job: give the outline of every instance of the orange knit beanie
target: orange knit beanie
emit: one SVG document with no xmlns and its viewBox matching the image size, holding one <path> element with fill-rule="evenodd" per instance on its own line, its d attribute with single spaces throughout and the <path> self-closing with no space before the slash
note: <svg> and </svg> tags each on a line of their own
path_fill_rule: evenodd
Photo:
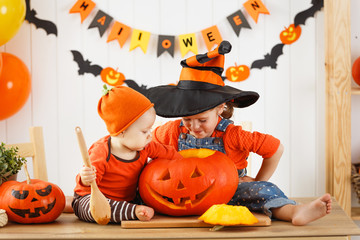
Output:
<svg viewBox="0 0 360 240">
<path fill-rule="evenodd" d="M 117 86 L 111 89 L 106 89 L 98 104 L 98 112 L 100 116 L 104 121 L 111 136 L 115 136 L 119 134 L 129 127 L 133 123 L 149 109 L 155 105 L 150 102 L 150 100 L 140 93 L 128 87 L 122 86 Z"/>
</svg>

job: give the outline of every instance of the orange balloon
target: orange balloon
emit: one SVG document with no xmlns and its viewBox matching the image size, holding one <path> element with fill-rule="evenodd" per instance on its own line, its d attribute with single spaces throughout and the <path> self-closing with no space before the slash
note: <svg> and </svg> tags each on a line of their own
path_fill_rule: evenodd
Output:
<svg viewBox="0 0 360 240">
<path fill-rule="evenodd" d="M 0 56 L 1 57 L 2 67 L 0 78 L 0 120 L 5 119 L 13 115 L 21 109 L 26 102 L 29 96 L 31 89 L 31 80 L 30 73 L 27 67 L 20 59 L 13 55 L 8 53 L 2 53 Z"/>
</svg>

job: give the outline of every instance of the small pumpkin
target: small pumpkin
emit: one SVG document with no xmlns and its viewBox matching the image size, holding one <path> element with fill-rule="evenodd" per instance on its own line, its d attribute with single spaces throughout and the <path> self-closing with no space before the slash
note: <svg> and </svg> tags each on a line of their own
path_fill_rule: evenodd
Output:
<svg viewBox="0 0 360 240">
<path fill-rule="evenodd" d="M 245 80 L 249 77 L 250 73 L 250 70 L 248 66 L 244 65 L 240 65 L 238 66 L 235 62 L 235 66 L 233 66 L 229 67 L 226 71 L 226 79 L 233 82 L 239 82 Z"/>
<path fill-rule="evenodd" d="M 235 206 L 223 204 L 218 204 L 210 207 L 204 214 L 198 218 L 206 223 L 214 225 L 230 226 L 235 225 L 250 225 L 258 223 L 258 219 L 253 215 L 247 207 L 243 206 Z"/>
<path fill-rule="evenodd" d="M 117 71 L 110 67 L 107 67 L 102 70 L 100 74 L 102 81 L 112 86 L 116 86 L 121 85 L 123 84 L 125 80 L 125 75 L 120 72 Z"/>
<path fill-rule="evenodd" d="M 238 185 L 238 177 L 237 170 L 234 163 L 224 154 L 220 152 L 208 149 L 189 149 L 178 152 L 185 158 L 176 160 L 162 159 L 157 159 L 149 163 L 144 169 L 140 176 L 139 183 L 139 192 L 144 202 L 148 205 L 154 208 L 157 212 L 173 216 L 200 215 L 204 213 L 208 208 L 214 204 L 226 203 L 233 197 Z"/>
<path fill-rule="evenodd" d="M 352 76 L 356 84 L 358 84 L 360 87 L 360 57 L 358 57 L 354 62 L 352 68 Z"/>
<path fill-rule="evenodd" d="M 20 223 L 44 223 L 51 222 L 58 218 L 65 206 L 65 197 L 61 189 L 57 185 L 48 182 L 30 178 L 26 169 L 27 180 L 22 182 L 14 181 L 5 181 L 0 187 L 0 208 L 6 210 L 9 220 Z"/>
<path fill-rule="evenodd" d="M 291 24 L 291 25 L 280 33 L 280 40 L 285 44 L 291 44 L 297 40 L 298 40 L 301 34 L 301 29 L 300 25 L 296 26 L 296 28 L 294 24 Z"/>
</svg>

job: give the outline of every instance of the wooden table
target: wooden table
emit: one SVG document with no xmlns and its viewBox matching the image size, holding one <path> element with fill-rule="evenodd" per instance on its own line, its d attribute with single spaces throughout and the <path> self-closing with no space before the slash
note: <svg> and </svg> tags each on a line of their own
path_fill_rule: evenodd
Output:
<svg viewBox="0 0 360 240">
<path fill-rule="evenodd" d="M 0 229 L 0 239 L 100 239 L 241 239 L 262 239 L 266 238 L 277 239 L 349 239 L 348 236 L 353 235 L 360 235 L 360 230 L 354 222 L 349 218 L 334 199 L 332 213 L 320 219 L 305 226 L 293 226 L 290 222 L 277 221 L 273 221 L 270 227 L 226 227 L 219 231 L 213 232 L 206 227 L 200 228 L 157 228 L 135 229 L 125 229 L 118 225 L 98 225 L 94 223 L 88 223 L 80 221 L 72 214 L 63 213 L 55 222 L 47 224 L 24 225 L 11 223 Z M 307 198 L 301 199 L 293 199 L 299 202 L 306 202 L 312 200 Z"/>
</svg>

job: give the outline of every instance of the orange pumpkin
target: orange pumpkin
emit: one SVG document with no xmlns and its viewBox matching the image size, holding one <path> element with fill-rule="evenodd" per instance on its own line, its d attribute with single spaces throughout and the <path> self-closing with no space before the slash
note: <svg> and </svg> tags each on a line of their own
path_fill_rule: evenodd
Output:
<svg viewBox="0 0 360 240">
<path fill-rule="evenodd" d="M 239 82 L 244 80 L 248 78 L 250 74 L 250 70 L 248 66 L 244 65 L 241 65 L 237 66 L 236 62 L 234 66 L 229 67 L 226 71 L 226 78 L 230 81 L 235 82 Z"/>
<path fill-rule="evenodd" d="M 296 41 L 300 37 L 301 33 L 301 29 L 300 25 L 296 26 L 296 28 L 294 24 L 291 24 L 291 25 L 280 33 L 280 40 L 285 44 L 291 44 Z"/>
<path fill-rule="evenodd" d="M 122 73 L 117 71 L 110 67 L 107 67 L 102 70 L 100 74 L 102 81 L 112 86 L 116 86 L 121 85 L 124 83 L 125 77 Z"/>
<path fill-rule="evenodd" d="M 208 149 L 189 149 L 180 151 L 184 158 L 175 160 L 163 159 L 157 159 L 151 162 L 146 166 L 141 174 L 139 181 L 139 191 L 142 198 L 147 205 L 153 207 L 157 212 L 174 216 L 197 215 L 201 215 L 210 207 L 215 204 L 227 203 L 233 197 L 238 185 L 238 177 L 237 170 L 233 162 L 224 154 L 220 152 Z"/>
<path fill-rule="evenodd" d="M 57 185 L 36 179 L 28 180 L 23 182 L 13 181 L 5 181 L 0 187 L 0 209 L 5 209 L 8 215 L 9 220 L 20 223 L 44 223 L 51 222 L 58 218 L 62 212 L 65 206 L 65 197 L 61 189 Z"/>
<path fill-rule="evenodd" d="M 358 57 L 354 62 L 352 68 L 352 75 L 355 82 L 360 86 L 360 57 Z"/>
</svg>

